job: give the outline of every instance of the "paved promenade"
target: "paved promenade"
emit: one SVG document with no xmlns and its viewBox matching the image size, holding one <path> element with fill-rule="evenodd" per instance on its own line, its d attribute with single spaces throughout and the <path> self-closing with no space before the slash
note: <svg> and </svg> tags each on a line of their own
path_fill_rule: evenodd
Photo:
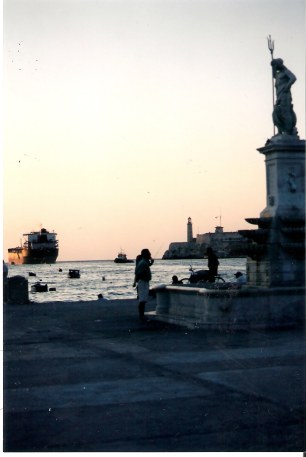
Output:
<svg viewBox="0 0 306 457">
<path fill-rule="evenodd" d="M 153 320 L 147 323 L 138 322 L 136 300 L 115 300 L 104 303 L 97 301 L 90 302 L 5 305 L 4 313 L 4 450 L 33 452 L 140 451 L 183 451 L 300 452 L 304 450 L 304 366 L 305 350 L 304 329 L 290 329 L 277 331 L 227 332 L 196 330 L 189 330 Z M 154 310 L 154 300 L 147 309 Z"/>
</svg>

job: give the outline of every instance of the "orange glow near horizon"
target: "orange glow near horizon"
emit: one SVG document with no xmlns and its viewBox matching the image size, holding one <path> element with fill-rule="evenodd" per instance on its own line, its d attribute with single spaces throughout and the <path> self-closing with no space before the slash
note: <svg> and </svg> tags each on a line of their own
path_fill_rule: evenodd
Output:
<svg viewBox="0 0 306 457">
<path fill-rule="evenodd" d="M 304 89 L 304 1 L 298 0 L 288 1 L 258 0 L 200 0 L 193 2 L 147 0 L 89 1 L 52 0 L 38 1 L 4 0 L 4 143 L 3 255 L 6 260 L 8 248 L 17 245 L 23 233 L 39 230 L 40 225 L 59 234 L 59 260 L 87 260 L 114 259 L 121 248 L 133 259 L 145 246 L 157 257 L 161 257 L 172 241 L 186 241 L 186 227 L 188 216 L 192 219 L 194 233 L 214 232 L 217 217 L 221 212 L 224 231 L 252 228 L 244 219 L 258 216 L 266 204 L 264 157 L 257 150 L 273 135 L 270 55 L 266 38 L 270 33 L 275 42 L 275 56 L 283 58 L 285 64 L 298 78 L 291 91 L 300 137 L 305 138 Z"/>
</svg>

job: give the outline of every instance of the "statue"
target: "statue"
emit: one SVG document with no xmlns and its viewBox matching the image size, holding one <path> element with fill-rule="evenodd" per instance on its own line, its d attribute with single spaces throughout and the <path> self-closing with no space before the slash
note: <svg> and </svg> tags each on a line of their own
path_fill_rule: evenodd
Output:
<svg viewBox="0 0 306 457">
<path fill-rule="evenodd" d="M 296 122 L 296 115 L 293 110 L 291 91 L 291 87 L 296 80 L 295 75 L 289 70 L 285 66 L 282 59 L 278 58 L 276 59 L 272 59 L 271 63 L 272 69 L 272 74 L 275 81 L 276 99 L 272 116 L 274 124 L 278 129 L 278 136 L 284 133 L 290 135 L 297 135 Z"/>
</svg>

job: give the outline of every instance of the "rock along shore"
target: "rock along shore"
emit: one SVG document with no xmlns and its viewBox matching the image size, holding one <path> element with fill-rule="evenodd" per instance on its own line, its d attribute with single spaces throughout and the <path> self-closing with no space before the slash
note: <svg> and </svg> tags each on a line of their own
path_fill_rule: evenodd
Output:
<svg viewBox="0 0 306 457">
<path fill-rule="evenodd" d="M 103 302 L 97 301 L 86 302 L 53 302 L 41 304 L 4 305 L 4 451 L 17 452 L 70 452 L 103 451 L 132 452 L 188 451 L 235 452 L 302 451 L 304 447 L 304 361 L 305 351 L 304 328 L 267 331 L 219 331 L 191 330 L 153 320 L 144 324 L 138 321 L 136 300 L 114 300 Z M 147 304 L 147 311 L 155 310 L 155 300 Z"/>
</svg>

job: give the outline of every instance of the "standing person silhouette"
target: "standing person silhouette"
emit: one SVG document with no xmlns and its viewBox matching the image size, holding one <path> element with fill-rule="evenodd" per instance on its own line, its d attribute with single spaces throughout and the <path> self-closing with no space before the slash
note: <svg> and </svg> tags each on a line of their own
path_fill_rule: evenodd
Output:
<svg viewBox="0 0 306 457">
<path fill-rule="evenodd" d="M 137 284 L 138 297 L 138 301 L 139 319 L 143 321 L 145 320 L 144 314 L 145 310 L 145 305 L 148 300 L 149 296 L 149 284 L 152 277 L 150 267 L 154 262 L 151 256 L 149 249 L 142 249 L 141 254 L 141 259 L 137 264 L 135 270 L 135 281 Z"/>
<path fill-rule="evenodd" d="M 206 252 L 207 254 L 208 260 L 209 278 L 209 282 L 215 282 L 215 276 L 217 276 L 218 272 L 219 261 L 217 255 L 216 255 L 211 247 L 208 247 Z"/>
<path fill-rule="evenodd" d="M 142 259 L 142 257 L 140 253 L 138 256 L 137 254 L 136 261 L 135 274 L 134 278 L 133 287 L 136 287 L 137 290 L 137 286 L 136 273 L 136 269 L 138 264 Z M 138 298 L 138 290 L 137 292 L 137 300 Z"/>
</svg>

